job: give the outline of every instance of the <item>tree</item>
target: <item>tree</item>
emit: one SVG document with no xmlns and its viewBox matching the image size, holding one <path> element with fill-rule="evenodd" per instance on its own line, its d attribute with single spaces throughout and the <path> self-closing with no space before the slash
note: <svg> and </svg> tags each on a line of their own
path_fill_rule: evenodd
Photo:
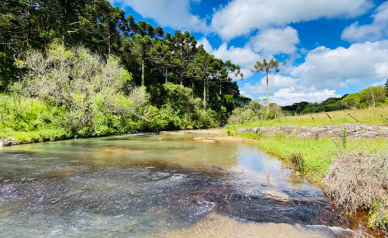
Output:
<svg viewBox="0 0 388 238">
<path fill-rule="evenodd" d="M 175 35 L 171 38 L 172 44 L 173 57 L 179 60 L 179 64 L 177 68 L 177 75 L 181 85 L 183 85 L 183 81 L 185 77 L 191 76 L 190 68 L 190 64 L 195 61 L 195 56 L 198 50 L 196 46 L 197 43 L 194 37 L 190 33 L 186 31 L 182 34 L 180 30 L 175 31 Z"/>
<path fill-rule="evenodd" d="M 62 45 L 58 44 L 52 44 L 48 50 L 44 53 L 34 50 L 27 52 L 27 56 L 25 61 L 17 61 L 18 66 L 27 68 L 28 72 L 25 76 L 25 80 L 14 85 L 15 90 L 20 88 L 22 93 L 26 96 L 40 99 L 49 105 L 55 106 L 59 108 L 63 108 L 68 112 L 67 117 L 61 122 L 64 127 L 72 131 L 78 131 L 83 130 L 82 135 L 89 135 L 94 131 L 101 131 L 105 126 L 113 123 L 110 121 L 118 121 L 134 114 L 137 109 L 146 101 L 146 95 L 143 89 L 132 88 L 132 93 L 128 95 L 124 94 L 123 87 L 128 87 L 128 83 L 132 78 L 129 72 L 124 69 L 119 63 L 119 59 L 112 55 L 106 61 L 100 56 L 92 53 L 83 47 L 79 47 L 68 50 Z"/>
<path fill-rule="evenodd" d="M 191 63 L 189 68 L 194 69 L 194 75 L 195 73 L 197 79 L 200 80 L 202 79 L 203 83 L 203 108 L 206 109 L 207 105 L 208 94 L 209 84 L 209 79 L 215 77 L 216 75 L 217 69 L 221 68 L 221 62 L 212 55 L 211 55 L 204 50 L 202 45 L 198 52 L 195 56 L 195 61 L 192 65 Z"/>
<path fill-rule="evenodd" d="M 165 73 L 165 84 L 167 84 L 168 80 L 168 73 L 169 69 L 176 68 L 179 63 L 178 59 L 173 58 L 171 49 L 170 48 L 169 42 L 165 40 L 156 40 L 154 41 L 153 42 L 152 47 L 150 51 L 150 60 L 154 65 L 162 74 Z M 168 32 L 167 36 L 171 35 Z"/>
<path fill-rule="evenodd" d="M 348 94 L 344 99 L 343 97 L 342 102 L 349 108 L 356 108 L 360 101 L 360 99 L 358 95 L 354 93 L 350 94 Z"/>
<path fill-rule="evenodd" d="M 82 36 L 81 37 L 81 42 L 92 39 L 95 45 L 99 45 L 99 51 L 103 52 L 109 56 L 112 52 L 113 47 L 116 51 L 119 47 L 117 45 L 120 41 L 121 35 L 127 35 L 128 30 L 128 26 L 125 17 L 125 12 L 116 7 L 112 7 L 108 1 L 104 0 L 94 0 L 87 4 L 84 11 L 80 17 L 80 22 L 79 24 L 81 29 L 80 35 L 87 35 L 90 34 L 89 39 L 82 39 Z"/>
<path fill-rule="evenodd" d="M 149 60 L 151 49 L 153 44 L 152 39 L 163 37 L 164 33 L 163 29 L 159 26 L 155 28 L 150 24 L 149 24 L 144 21 L 135 22 L 133 16 L 129 15 L 127 19 L 129 24 L 129 28 L 131 32 L 130 34 L 133 40 L 133 44 L 131 48 L 131 52 L 134 56 L 139 58 L 141 62 L 141 69 L 142 73 L 141 78 L 141 86 L 145 86 L 145 65 L 147 60 Z"/>
<path fill-rule="evenodd" d="M 219 76 L 218 78 L 220 82 L 219 95 L 223 94 L 222 93 L 222 83 L 225 82 L 231 82 L 232 79 L 229 76 L 229 74 L 234 74 L 235 78 L 236 77 L 240 76 L 242 80 L 244 78 L 244 74 L 239 71 L 241 71 L 241 67 L 238 65 L 233 64 L 230 60 L 229 60 L 224 63 L 222 68 L 220 71 Z"/>
<path fill-rule="evenodd" d="M 386 95 L 388 98 L 388 78 L 387 81 L 385 85 L 386 91 Z"/>
<path fill-rule="evenodd" d="M 259 61 L 258 60 L 254 66 L 255 69 L 251 71 L 256 72 L 262 72 L 266 74 L 266 87 L 267 97 L 266 101 L 267 111 L 267 116 L 269 113 L 269 79 L 268 77 L 270 72 L 273 70 L 276 72 L 278 72 L 280 71 L 279 66 L 279 61 L 272 58 L 268 63 L 266 59 L 263 60 L 263 62 Z M 283 62 L 282 65 L 285 65 L 286 63 L 287 62 Z"/>
</svg>

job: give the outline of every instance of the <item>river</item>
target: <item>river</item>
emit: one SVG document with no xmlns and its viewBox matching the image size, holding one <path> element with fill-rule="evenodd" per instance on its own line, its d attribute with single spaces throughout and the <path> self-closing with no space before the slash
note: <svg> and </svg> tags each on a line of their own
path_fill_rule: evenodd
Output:
<svg viewBox="0 0 388 238">
<path fill-rule="evenodd" d="M 349 222 L 340 217 L 334 210 L 320 188 L 309 182 L 277 158 L 260 151 L 256 145 L 250 143 L 221 141 L 217 143 L 206 143 L 192 139 L 200 135 L 172 135 L 138 134 L 23 145 L 0 148 L 0 237 L 267 237 L 352 237 L 354 233 L 348 229 Z"/>
</svg>

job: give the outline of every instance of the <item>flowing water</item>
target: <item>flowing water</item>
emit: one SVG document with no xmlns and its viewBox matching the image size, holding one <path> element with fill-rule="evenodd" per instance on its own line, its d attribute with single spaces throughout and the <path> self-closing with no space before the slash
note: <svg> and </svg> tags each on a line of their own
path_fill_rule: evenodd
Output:
<svg viewBox="0 0 388 238">
<path fill-rule="evenodd" d="M 0 148 L 0 237 L 352 237 L 352 231 L 343 228 L 349 227 L 349 222 L 345 221 L 333 211 L 329 201 L 320 189 L 303 178 L 276 158 L 260 151 L 256 145 L 242 142 L 221 142 L 213 144 L 193 140 L 194 135 L 169 135 L 141 134 L 34 144 Z"/>
</svg>

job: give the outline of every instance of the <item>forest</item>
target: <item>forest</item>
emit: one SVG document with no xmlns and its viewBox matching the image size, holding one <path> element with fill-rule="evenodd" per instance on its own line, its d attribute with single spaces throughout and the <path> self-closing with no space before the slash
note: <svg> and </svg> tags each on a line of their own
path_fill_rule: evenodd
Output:
<svg viewBox="0 0 388 238">
<path fill-rule="evenodd" d="M 111 5 L 107 0 L 72 0 L 62 1 L 40 0 L 33 1 L 17 0 L 6 0 L 0 7 L 0 106 L 0 126 L 7 135 L 18 133 L 31 132 L 27 141 L 50 140 L 77 137 L 97 136 L 138 131 L 155 131 L 169 129 L 183 129 L 215 127 L 225 124 L 230 114 L 238 104 L 244 103 L 248 100 L 240 95 L 237 83 L 232 81 L 232 77 L 243 79 L 240 67 L 229 61 L 224 62 L 205 51 L 190 33 L 177 30 L 172 34 L 164 31 L 162 27 L 155 27 L 144 21 L 136 21 L 132 15 L 126 16 L 124 11 Z"/>
<path fill-rule="evenodd" d="M 379 86 L 372 86 L 367 88 L 363 90 L 358 93 L 347 94 L 337 98 L 333 97 L 327 99 L 320 103 L 312 103 L 304 102 L 296 103 L 292 105 L 282 107 L 284 113 L 292 115 L 295 113 L 302 114 L 322 112 L 336 111 L 340 110 L 357 108 L 360 109 L 364 109 L 370 107 L 380 106 L 388 103 L 388 79 L 385 87 Z"/>
</svg>

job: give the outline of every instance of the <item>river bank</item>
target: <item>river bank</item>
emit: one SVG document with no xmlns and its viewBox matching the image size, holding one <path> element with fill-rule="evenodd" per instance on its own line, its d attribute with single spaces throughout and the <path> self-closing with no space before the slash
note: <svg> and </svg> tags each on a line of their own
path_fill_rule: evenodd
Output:
<svg viewBox="0 0 388 238">
<path fill-rule="evenodd" d="M 123 133 L 109 134 L 101 136 L 78 137 L 70 133 L 63 129 L 49 129 L 47 130 L 34 131 L 28 132 L 24 132 L 6 131 L 0 132 L 0 147 L 17 145 L 22 144 L 27 144 L 43 142 L 55 141 L 59 141 L 73 139 L 84 138 L 82 139 L 104 137 L 118 135 L 123 135 Z M 191 130 L 174 130 L 170 131 L 150 132 L 144 132 L 147 133 L 159 133 L 162 135 L 174 135 L 197 134 L 204 134 L 219 135 L 227 132 L 225 129 L 195 129 Z M 139 133 L 136 131 L 132 131 L 134 132 L 124 133 L 125 134 L 130 134 Z"/>
<path fill-rule="evenodd" d="M 388 225 L 387 175 L 388 167 L 386 162 L 388 151 L 388 127 L 382 126 L 353 123 L 340 125 L 308 127 L 288 126 L 243 128 L 228 132 L 224 135 L 256 140 L 259 147 L 264 151 L 277 156 L 291 164 L 297 170 L 304 174 L 311 180 L 321 184 L 326 193 L 341 210 L 354 213 L 356 209 L 361 209 L 369 213 L 369 226 L 376 227 L 386 230 Z"/>
</svg>

